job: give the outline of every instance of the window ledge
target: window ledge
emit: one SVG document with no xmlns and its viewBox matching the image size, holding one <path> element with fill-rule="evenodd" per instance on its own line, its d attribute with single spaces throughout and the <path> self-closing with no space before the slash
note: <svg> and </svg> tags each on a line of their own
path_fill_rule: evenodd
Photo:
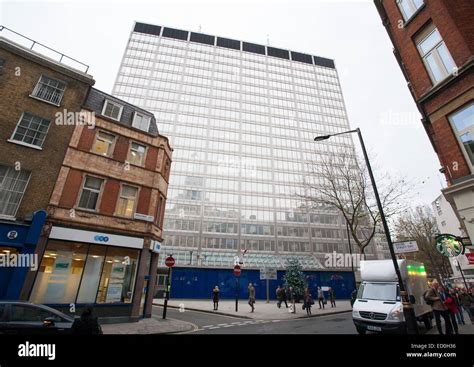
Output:
<svg viewBox="0 0 474 367">
<path fill-rule="evenodd" d="M 37 100 L 54 106 L 59 107 L 60 107 L 60 103 L 58 104 L 52 102 L 38 97 L 30 94 L 29 97 L 30 97 Z"/>
<path fill-rule="evenodd" d="M 16 221 L 16 218 L 14 216 L 4 215 L 0 214 L 0 220 L 15 221 Z"/>
<path fill-rule="evenodd" d="M 11 143 L 27 147 L 38 150 L 42 151 L 43 149 L 44 148 L 35 145 L 26 143 L 19 141 L 11 139 L 6 140 Z"/>
</svg>

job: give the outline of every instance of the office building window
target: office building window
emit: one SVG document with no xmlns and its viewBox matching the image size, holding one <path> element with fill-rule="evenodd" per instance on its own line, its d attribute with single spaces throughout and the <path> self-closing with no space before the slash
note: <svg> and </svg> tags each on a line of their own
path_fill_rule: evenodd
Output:
<svg viewBox="0 0 474 367">
<path fill-rule="evenodd" d="M 91 210 L 96 210 L 99 197 L 102 185 L 104 180 L 99 178 L 90 176 L 86 176 L 84 181 L 80 199 L 79 202 L 78 207 Z"/>
<path fill-rule="evenodd" d="M 62 99 L 66 87 L 66 83 L 62 81 L 47 77 L 42 75 L 39 80 L 34 89 L 32 95 L 34 97 L 56 105 L 59 105 Z"/>
<path fill-rule="evenodd" d="M 132 217 L 134 213 L 136 200 L 137 198 L 138 190 L 136 187 L 125 185 L 123 185 L 121 191 L 119 199 L 117 211 L 117 215 L 128 217 Z"/>
<path fill-rule="evenodd" d="M 444 79 L 454 71 L 456 66 L 437 28 L 430 26 L 425 30 L 424 30 L 417 40 L 417 46 L 430 76 L 434 84 L 436 84 Z"/>
<path fill-rule="evenodd" d="M 16 170 L 12 167 L 0 165 L 0 216 L 14 217 L 20 204 L 28 183 L 30 176 L 30 172 L 23 170 Z"/>
<path fill-rule="evenodd" d="M 150 117 L 144 115 L 139 113 L 135 112 L 134 117 L 132 124 L 132 126 L 143 131 L 148 132 L 150 123 Z"/>
<path fill-rule="evenodd" d="M 474 102 L 471 103 L 452 114 L 449 118 L 452 124 L 461 145 L 463 147 L 464 153 L 468 162 L 471 166 L 471 168 L 474 167 Z"/>
<path fill-rule="evenodd" d="M 112 153 L 113 147 L 115 140 L 115 136 L 101 131 L 99 131 L 96 135 L 95 141 L 91 150 L 95 153 L 105 156 L 110 157 Z"/>
<path fill-rule="evenodd" d="M 123 108 L 123 106 L 114 102 L 107 100 L 106 100 L 103 108 L 102 115 L 118 121 L 120 120 Z"/>
<path fill-rule="evenodd" d="M 396 0 L 405 21 L 406 21 L 411 18 L 411 17 L 423 4 L 423 0 Z"/>
<path fill-rule="evenodd" d="M 129 149 L 127 160 L 130 163 L 135 165 L 142 166 L 144 162 L 146 149 L 146 146 L 133 142 L 132 142 Z"/>
<path fill-rule="evenodd" d="M 50 121 L 46 119 L 27 113 L 23 113 L 12 135 L 11 140 L 35 146 L 41 148 L 43 144 L 50 125 Z"/>
</svg>

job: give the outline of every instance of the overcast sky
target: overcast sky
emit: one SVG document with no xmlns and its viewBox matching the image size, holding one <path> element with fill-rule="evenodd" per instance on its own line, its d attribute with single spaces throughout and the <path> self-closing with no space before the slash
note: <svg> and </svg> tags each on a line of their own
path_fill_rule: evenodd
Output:
<svg viewBox="0 0 474 367">
<path fill-rule="evenodd" d="M 298 51 L 335 59 L 351 126 L 361 128 L 368 149 L 378 169 L 413 180 L 419 184 L 415 204 L 430 204 L 440 193 L 441 185 L 445 186 L 445 179 L 438 171 L 440 164 L 421 124 L 418 112 L 392 52 L 392 47 L 372 0 L 315 0 L 301 1 L 287 0 L 203 1 L 161 0 L 139 1 L 10 1 L 0 0 L 0 20 L 1 24 L 51 47 L 90 66 L 89 72 L 96 80 L 96 87 L 110 94 L 126 43 L 135 20 L 187 30 L 195 31 L 262 44 Z"/>
</svg>

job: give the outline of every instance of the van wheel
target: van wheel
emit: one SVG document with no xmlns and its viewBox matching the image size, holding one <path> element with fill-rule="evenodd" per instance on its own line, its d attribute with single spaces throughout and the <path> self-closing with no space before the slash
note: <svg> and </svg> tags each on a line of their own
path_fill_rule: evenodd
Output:
<svg viewBox="0 0 474 367">
<path fill-rule="evenodd" d="M 363 335 L 365 335 L 367 330 L 365 328 L 356 326 L 356 331 L 357 329 L 358 334 Z"/>
</svg>

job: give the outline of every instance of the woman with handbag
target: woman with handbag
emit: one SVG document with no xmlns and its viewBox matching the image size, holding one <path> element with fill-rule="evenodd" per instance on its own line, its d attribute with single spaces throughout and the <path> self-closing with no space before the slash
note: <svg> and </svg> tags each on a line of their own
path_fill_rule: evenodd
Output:
<svg viewBox="0 0 474 367">
<path fill-rule="evenodd" d="M 304 298 L 303 309 L 305 309 L 307 313 L 307 317 L 311 315 L 311 308 L 313 303 L 314 305 L 314 302 L 312 298 L 312 296 L 308 288 L 306 288 L 304 294 Z"/>
</svg>

